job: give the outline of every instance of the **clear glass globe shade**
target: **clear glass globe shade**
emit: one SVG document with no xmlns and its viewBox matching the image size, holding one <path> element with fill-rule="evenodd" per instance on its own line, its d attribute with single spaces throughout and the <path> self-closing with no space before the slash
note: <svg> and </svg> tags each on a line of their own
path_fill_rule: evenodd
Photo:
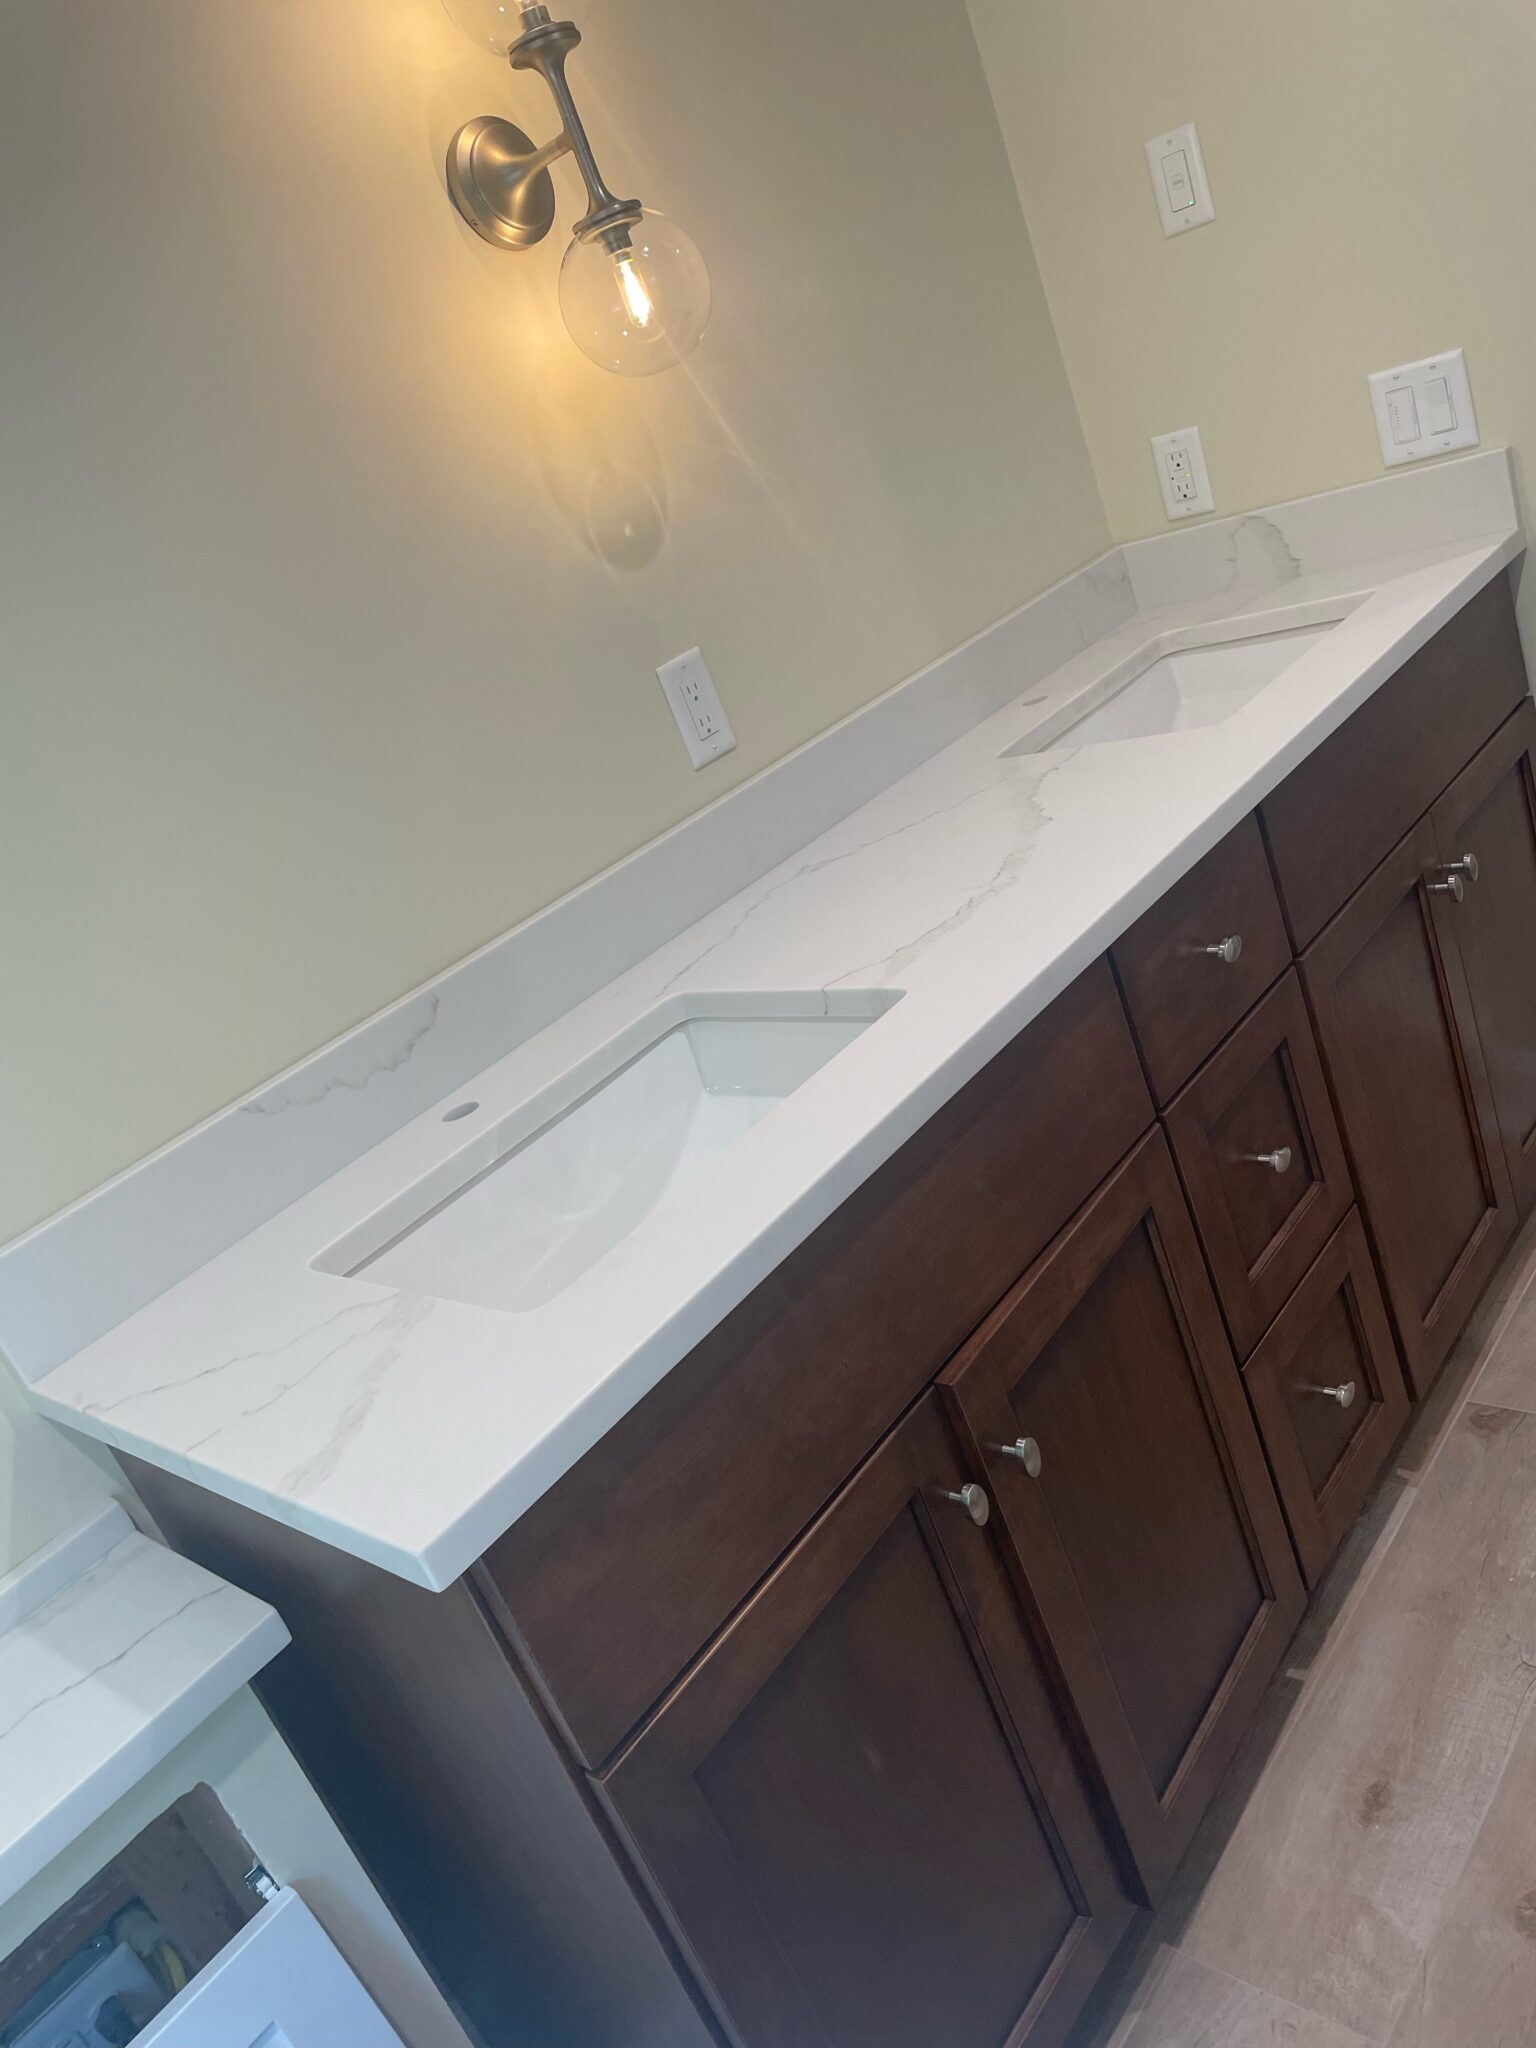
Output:
<svg viewBox="0 0 1536 2048">
<path fill-rule="evenodd" d="M 519 0 L 443 0 L 445 10 L 457 27 L 476 44 L 505 57 L 511 45 L 523 32 L 523 6 Z"/>
<path fill-rule="evenodd" d="M 629 229 L 629 244 L 613 250 L 600 236 L 571 241 L 558 279 L 560 308 L 573 340 L 594 363 L 620 375 L 641 376 L 667 369 L 692 353 L 706 329 L 711 302 L 708 272 L 698 248 L 685 233 L 665 217 L 647 210 Z"/>
</svg>

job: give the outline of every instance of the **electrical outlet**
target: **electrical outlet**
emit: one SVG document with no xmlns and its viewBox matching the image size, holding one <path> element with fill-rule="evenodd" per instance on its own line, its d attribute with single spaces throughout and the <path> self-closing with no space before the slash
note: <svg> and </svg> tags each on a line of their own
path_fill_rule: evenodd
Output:
<svg viewBox="0 0 1536 2048">
<path fill-rule="evenodd" d="M 701 651 L 695 648 L 661 666 L 656 672 L 694 767 L 699 768 L 735 749 L 736 739 Z"/>
<path fill-rule="evenodd" d="M 1172 520 L 1215 511 L 1215 503 L 1198 427 L 1191 427 L 1153 438 L 1152 444 L 1167 516 Z"/>
</svg>

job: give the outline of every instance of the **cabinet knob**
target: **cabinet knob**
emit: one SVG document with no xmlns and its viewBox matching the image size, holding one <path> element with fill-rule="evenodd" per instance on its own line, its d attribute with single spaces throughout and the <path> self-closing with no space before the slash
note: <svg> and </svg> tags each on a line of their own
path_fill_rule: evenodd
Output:
<svg viewBox="0 0 1536 2048">
<path fill-rule="evenodd" d="M 1480 865 L 1475 854 L 1469 853 L 1457 860 L 1444 864 L 1443 870 L 1447 875 L 1464 874 L 1469 881 L 1476 883 L 1480 877 Z"/>
<path fill-rule="evenodd" d="M 1000 1454 L 1020 1464 L 1031 1479 L 1038 1479 L 1044 1466 L 1039 1443 L 1032 1437 L 1020 1437 L 1010 1444 L 998 1444 L 993 1447 Z"/>
<path fill-rule="evenodd" d="M 1196 952 L 1202 955 L 1213 957 L 1225 964 L 1235 964 L 1240 959 L 1243 949 L 1243 940 L 1241 935 L 1235 934 L 1226 937 L 1216 943 L 1196 948 Z"/>
<path fill-rule="evenodd" d="M 990 1500 L 984 1488 L 975 1482 L 969 1482 L 959 1491 L 942 1490 L 940 1497 L 963 1508 L 976 1527 L 984 1527 L 990 1518 Z"/>
<path fill-rule="evenodd" d="M 1278 1175 L 1284 1175 L 1289 1169 L 1293 1160 L 1292 1147 L 1280 1147 L 1268 1153 L 1255 1155 L 1242 1155 L 1242 1162 L 1260 1165 L 1268 1168 Z"/>
<path fill-rule="evenodd" d="M 1447 893 L 1458 905 L 1465 900 L 1465 884 L 1460 873 L 1449 873 L 1444 880 L 1427 884 L 1428 893 Z"/>
<path fill-rule="evenodd" d="M 1333 1386 L 1316 1386 L 1306 1390 L 1335 1401 L 1341 1408 L 1347 1409 L 1352 1406 L 1357 1396 L 1358 1388 L 1357 1382 L 1353 1381 Z"/>
</svg>

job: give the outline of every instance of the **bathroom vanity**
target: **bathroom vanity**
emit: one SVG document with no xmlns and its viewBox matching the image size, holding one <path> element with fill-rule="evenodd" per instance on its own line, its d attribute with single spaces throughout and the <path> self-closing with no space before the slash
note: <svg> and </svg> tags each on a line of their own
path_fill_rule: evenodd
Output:
<svg viewBox="0 0 1536 2048">
<path fill-rule="evenodd" d="M 135 1458 L 131 1476 L 171 1542 L 277 1607 L 295 1640 L 260 1691 L 427 1961 L 485 2042 L 737 2043 L 739 2048 L 986 2048 L 1061 2043 L 1130 1921 L 1163 1894 L 1320 1576 L 1492 1277 L 1536 1185 L 1536 730 L 1507 577 L 1499 574 L 1300 762 L 440 1592 Z M 512 2037 L 499 2014 L 533 2012 Z"/>
<path fill-rule="evenodd" d="M 258 1690 L 392 1908 L 478 2040 L 606 2048 L 1031 2048 L 1064 2043 L 1127 1928 L 1165 1893 L 1316 1586 L 1536 1198 L 1536 729 L 1510 588 L 1524 546 L 1507 457 L 1492 453 L 1119 550 L 660 842 L 0 1254 L 0 1338 L 45 1414 L 116 1449 L 168 1541 L 278 1611 L 293 1638 Z"/>
</svg>

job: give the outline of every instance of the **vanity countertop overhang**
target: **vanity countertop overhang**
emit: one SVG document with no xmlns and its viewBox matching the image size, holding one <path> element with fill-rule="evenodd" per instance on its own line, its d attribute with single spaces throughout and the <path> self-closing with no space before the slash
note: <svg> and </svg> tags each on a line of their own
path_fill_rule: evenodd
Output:
<svg viewBox="0 0 1536 2048">
<path fill-rule="evenodd" d="M 1283 518 L 1226 523 L 1240 563 L 1245 523 L 1272 559 L 1237 590 L 1142 609 L 556 1020 L 32 1383 L 34 1401 L 52 1418 L 432 1589 L 447 1586 L 987 1062 L 1484 586 L 1516 560 L 1525 546 L 1509 488 L 1507 522 L 1462 539 L 1312 567 L 1286 558 Z M 327 1251 L 461 1148 L 677 997 L 740 998 L 791 991 L 900 999 L 554 1298 L 511 1312 L 323 1269 Z M 1007 754 L 1021 739 L 1058 734 L 1154 639 L 1233 618 L 1282 630 L 1338 619 L 1280 680 L 1219 725 L 1113 744 Z M 0 1343 L 5 1341 L 6 1255 L 0 1253 Z M 459 1122 L 443 1119 L 463 1099 L 480 1105 Z"/>
</svg>

